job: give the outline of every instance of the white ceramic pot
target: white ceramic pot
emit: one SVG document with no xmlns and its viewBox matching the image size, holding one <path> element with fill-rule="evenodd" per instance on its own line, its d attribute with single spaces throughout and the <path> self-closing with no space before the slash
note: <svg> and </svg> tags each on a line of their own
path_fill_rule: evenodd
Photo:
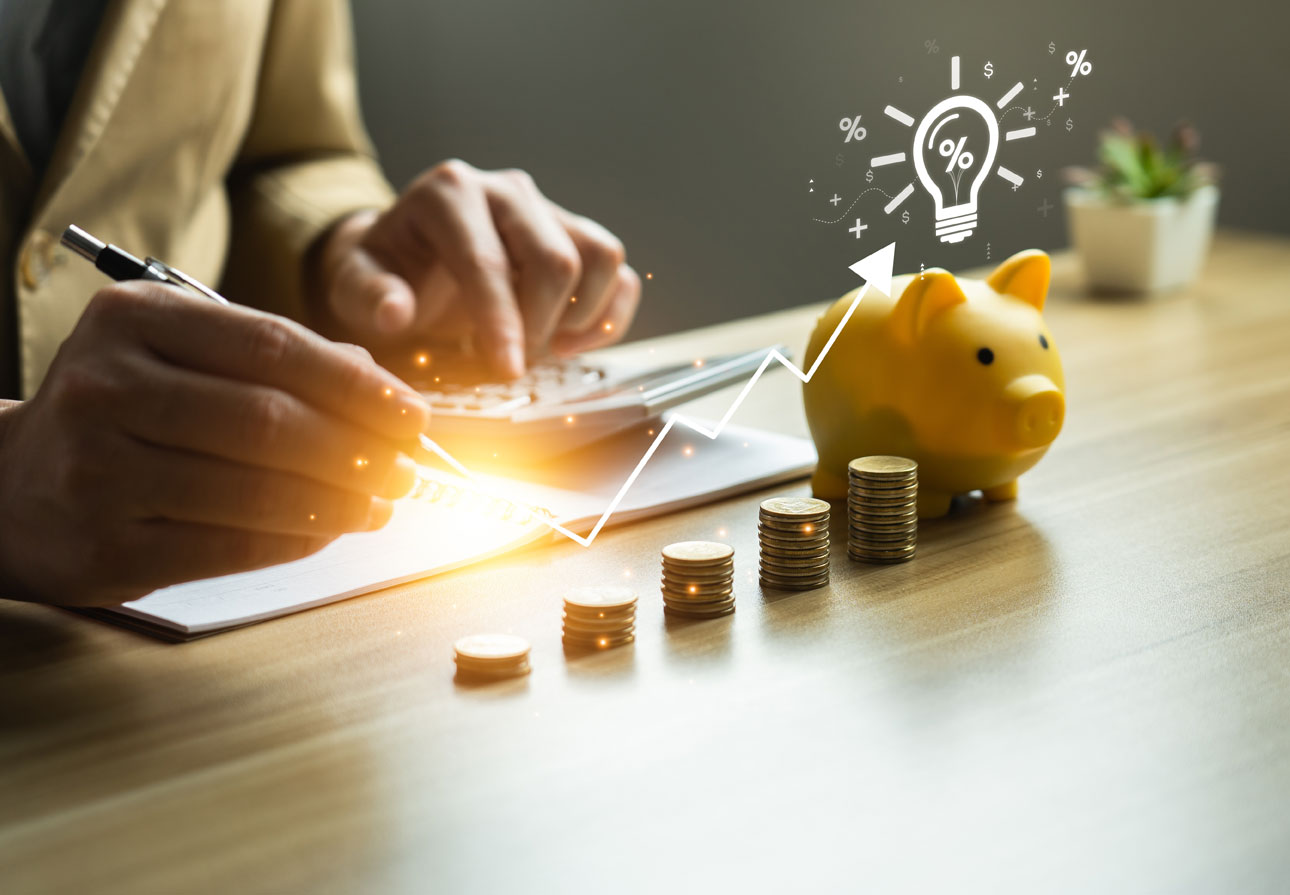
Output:
<svg viewBox="0 0 1290 895">
<path fill-rule="evenodd" d="M 1089 285 L 1096 290 L 1147 293 L 1180 287 L 1194 281 L 1203 264 L 1212 238 L 1219 197 L 1218 187 L 1207 184 L 1185 199 L 1168 198 L 1132 201 L 1114 200 L 1094 190 L 1075 187 L 1064 192 L 1070 234 L 1075 248 L 1082 261 Z"/>
</svg>

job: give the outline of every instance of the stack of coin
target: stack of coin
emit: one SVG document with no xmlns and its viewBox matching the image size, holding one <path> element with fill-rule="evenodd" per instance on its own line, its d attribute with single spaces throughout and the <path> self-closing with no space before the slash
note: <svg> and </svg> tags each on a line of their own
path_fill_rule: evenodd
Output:
<svg viewBox="0 0 1290 895">
<path fill-rule="evenodd" d="M 890 456 L 870 456 L 852 460 L 849 465 L 848 517 L 849 523 L 848 550 L 850 559 L 873 563 L 895 563 L 910 560 L 915 553 L 917 530 L 917 464 L 912 460 Z"/>
<path fill-rule="evenodd" d="M 662 550 L 662 592 L 666 614 L 691 618 L 709 618 L 727 615 L 734 611 L 733 578 L 734 574 L 733 547 L 722 543 L 699 541 L 686 541 L 669 545 Z"/>
<path fill-rule="evenodd" d="M 634 632 L 637 596 L 630 588 L 614 586 L 580 587 L 568 593 L 564 599 L 563 642 L 566 648 L 585 650 L 606 649 L 634 642 Z"/>
<path fill-rule="evenodd" d="M 530 644 L 525 638 L 504 634 L 480 634 L 461 638 L 455 645 L 455 658 L 458 678 L 465 680 L 488 681 L 525 675 L 531 671 L 529 662 Z"/>
<path fill-rule="evenodd" d="M 812 498 L 791 497 L 769 499 L 761 503 L 758 529 L 760 552 L 759 574 L 762 585 L 781 589 L 807 590 L 823 586 L 829 582 L 829 528 L 830 506 L 826 501 Z"/>
</svg>

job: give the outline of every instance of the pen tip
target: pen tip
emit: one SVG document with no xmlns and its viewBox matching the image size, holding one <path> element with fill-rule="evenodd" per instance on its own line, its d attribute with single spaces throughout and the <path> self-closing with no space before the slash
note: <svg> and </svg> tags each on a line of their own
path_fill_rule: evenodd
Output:
<svg viewBox="0 0 1290 895">
<path fill-rule="evenodd" d="M 65 230 L 61 239 L 62 244 L 91 262 L 96 262 L 101 251 L 105 248 L 105 244 L 81 228 L 71 224 Z"/>
</svg>

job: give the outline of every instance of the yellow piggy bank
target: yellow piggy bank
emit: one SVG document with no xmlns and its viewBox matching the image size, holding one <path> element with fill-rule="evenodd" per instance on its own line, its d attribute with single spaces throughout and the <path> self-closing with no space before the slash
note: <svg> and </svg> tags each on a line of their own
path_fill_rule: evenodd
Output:
<svg viewBox="0 0 1290 895">
<path fill-rule="evenodd" d="M 1056 345 L 1041 316 L 1052 268 L 1047 254 L 1031 249 L 1004 261 L 986 280 L 960 280 L 940 268 L 892 279 L 891 298 L 870 288 L 811 380 L 804 385 L 805 410 L 820 460 L 811 484 L 817 497 L 841 500 L 847 494 L 847 464 L 855 457 L 884 454 L 911 458 L 919 464 L 918 514 L 923 518 L 945 515 L 954 495 L 980 489 L 989 501 L 1015 499 L 1018 477 L 1041 458 L 1062 428 L 1065 410 L 1063 373 Z M 854 299 L 854 291 L 838 300 L 819 318 L 805 357 L 808 370 Z"/>
</svg>

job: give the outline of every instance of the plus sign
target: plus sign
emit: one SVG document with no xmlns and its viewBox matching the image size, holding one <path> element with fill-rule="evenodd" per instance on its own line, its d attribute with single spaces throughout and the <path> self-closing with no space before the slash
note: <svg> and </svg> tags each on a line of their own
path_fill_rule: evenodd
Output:
<svg viewBox="0 0 1290 895">
<path fill-rule="evenodd" d="M 860 239 L 863 230 L 868 229 L 868 225 L 863 225 L 860 218 L 856 218 L 855 227 L 849 228 L 848 232 L 855 233 L 857 239 Z"/>
<path fill-rule="evenodd" d="M 1050 210 L 1055 207 L 1048 203 L 1047 199 L 1045 198 L 1042 205 L 1037 208 L 1043 215 L 1046 219 L 1049 209 Z"/>
<path fill-rule="evenodd" d="M 835 206 L 841 201 L 839 196 L 836 193 L 829 201 Z"/>
<path fill-rule="evenodd" d="M 1035 114 L 1033 110 L 1029 107 L 1024 110 L 1023 115 L 1028 121 L 1033 120 Z"/>
<path fill-rule="evenodd" d="M 1064 88 L 1059 88 L 1059 93 L 1052 98 L 1058 101 L 1059 106 L 1064 106 L 1064 99 L 1070 96 L 1064 90 Z"/>
</svg>

